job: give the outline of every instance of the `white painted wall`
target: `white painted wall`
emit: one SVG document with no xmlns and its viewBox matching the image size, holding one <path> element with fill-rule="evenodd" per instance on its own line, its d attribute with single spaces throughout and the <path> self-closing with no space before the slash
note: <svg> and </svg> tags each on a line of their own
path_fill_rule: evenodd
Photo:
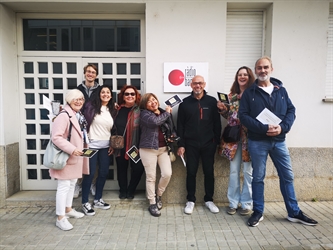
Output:
<svg viewBox="0 0 333 250">
<path fill-rule="evenodd" d="M 20 141 L 19 140 L 19 133 L 21 124 L 19 122 L 19 105 L 18 80 L 17 55 L 16 44 L 16 25 L 14 12 L 0 5 L 0 145 L 6 145 Z"/>
<path fill-rule="evenodd" d="M 328 19 L 329 1 L 273 1 L 273 7 L 267 12 L 272 14 L 272 36 L 270 40 L 271 51 L 267 51 L 272 56 L 274 71 L 274 76 L 283 81 L 296 108 L 296 122 L 287 138 L 289 147 L 333 147 L 333 104 L 321 102 L 324 97 L 326 68 Z M 146 34 L 146 57 L 147 61 L 146 88 L 147 92 L 152 92 L 158 95 L 161 103 L 172 94 L 163 93 L 163 62 L 209 62 L 209 94 L 215 96 L 217 91 L 224 87 L 223 76 L 224 70 L 225 38 L 226 2 L 221 1 L 211 2 L 164 2 L 147 2 L 146 7 L 146 21 L 147 25 Z"/>
<path fill-rule="evenodd" d="M 209 73 L 209 94 L 217 98 L 216 91 L 223 89 L 224 57 L 225 53 L 226 11 L 226 2 L 211 2 L 208 4 L 205 2 L 148 2 L 146 6 L 146 88 L 147 92 L 152 92 L 158 95 L 161 104 L 172 95 L 171 93 L 163 93 L 163 62 L 209 62 Z M 174 118 L 176 118 L 178 107 L 173 109 Z M 189 94 L 180 94 L 181 97 L 185 97 Z"/>
<path fill-rule="evenodd" d="M 274 71 L 273 75 L 282 80 L 296 108 L 296 121 L 288 137 L 288 147 L 333 147 L 333 103 L 327 103 L 321 102 L 325 95 L 325 87 L 327 48 L 328 16 L 329 14 L 329 2 L 319 1 L 302 1 L 301 5 L 299 1 L 294 1 L 278 2 L 274 2 L 273 11 L 272 55 Z"/>
</svg>

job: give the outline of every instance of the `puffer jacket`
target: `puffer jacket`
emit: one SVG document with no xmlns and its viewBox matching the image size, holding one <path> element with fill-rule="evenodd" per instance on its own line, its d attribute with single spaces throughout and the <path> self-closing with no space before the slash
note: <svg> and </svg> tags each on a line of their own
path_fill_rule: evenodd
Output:
<svg viewBox="0 0 333 250">
<path fill-rule="evenodd" d="M 162 113 L 158 116 L 151 111 L 147 110 L 141 110 L 140 117 L 140 122 L 141 134 L 140 139 L 139 148 L 145 148 L 158 150 L 159 146 L 158 136 L 159 134 L 159 126 L 163 124 L 170 116 L 170 113 L 166 112 L 163 109 L 159 108 L 160 112 Z"/>
</svg>

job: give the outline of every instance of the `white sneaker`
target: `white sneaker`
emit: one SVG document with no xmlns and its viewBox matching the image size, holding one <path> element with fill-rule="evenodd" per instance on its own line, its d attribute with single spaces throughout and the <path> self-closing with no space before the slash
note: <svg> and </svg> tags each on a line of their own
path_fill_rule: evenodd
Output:
<svg viewBox="0 0 333 250">
<path fill-rule="evenodd" d="M 64 215 L 68 218 L 80 218 L 84 217 L 84 214 L 75 210 L 76 209 L 72 209 L 72 210 Z"/>
<path fill-rule="evenodd" d="M 75 186 L 75 188 L 73 198 L 78 198 L 82 189 L 77 183 Z"/>
<path fill-rule="evenodd" d="M 67 220 L 66 216 L 64 217 L 60 220 L 56 219 L 56 226 L 60 228 L 62 230 L 67 231 L 73 229 L 73 225 Z"/>
<path fill-rule="evenodd" d="M 96 191 L 96 185 L 95 184 L 91 184 L 90 190 L 93 197 L 94 195 L 95 197 Z"/>
<path fill-rule="evenodd" d="M 196 203 L 188 201 L 186 204 L 186 206 L 184 210 L 185 215 L 186 214 L 190 214 L 188 215 L 192 214 L 195 204 Z"/>
<path fill-rule="evenodd" d="M 219 208 L 211 201 L 207 201 L 206 203 L 205 201 L 205 206 L 211 211 L 209 212 L 215 213 L 219 213 Z"/>
</svg>

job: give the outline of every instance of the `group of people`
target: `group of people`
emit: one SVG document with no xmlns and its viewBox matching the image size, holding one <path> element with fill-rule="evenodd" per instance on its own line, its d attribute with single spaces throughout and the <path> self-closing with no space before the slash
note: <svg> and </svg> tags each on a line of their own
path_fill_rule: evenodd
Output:
<svg viewBox="0 0 333 250">
<path fill-rule="evenodd" d="M 107 209 L 111 208 L 102 198 L 103 190 L 108 174 L 111 154 L 115 155 L 120 199 L 133 199 L 144 170 L 146 175 L 146 192 L 149 203 L 148 210 L 153 217 L 161 216 L 162 196 L 171 180 L 172 170 L 169 154 L 172 149 L 171 144 L 178 141 L 177 155 L 186 158 L 186 180 L 187 200 L 184 210 L 185 214 L 193 214 L 196 201 L 196 177 L 201 159 L 204 176 L 205 206 L 213 213 L 219 213 L 219 208 L 213 203 L 214 189 L 214 160 L 216 151 L 230 161 L 230 174 L 227 195 L 229 202 L 227 213 L 233 216 L 238 210 L 241 215 L 251 215 L 247 222 L 248 226 L 256 226 L 263 220 L 264 206 L 264 184 L 267 156 L 270 155 L 279 175 L 281 192 L 284 200 L 288 215 L 287 219 L 292 222 L 300 222 L 306 225 L 314 225 L 318 223 L 301 211 L 296 200 L 290 156 L 285 141 L 285 136 L 290 130 L 295 118 L 295 109 L 281 81 L 270 76 L 273 70 L 271 58 L 264 56 L 255 62 L 255 78 L 251 68 L 244 66 L 238 69 L 228 97 L 229 103 L 224 103 L 207 94 L 205 90 L 206 82 L 200 74 L 193 77 L 191 83 L 192 93 L 179 105 L 176 130 L 172 116 L 172 109 L 169 105 L 162 109 L 156 95 L 148 92 L 142 96 L 134 86 L 126 85 L 119 92 L 117 105 L 112 98 L 112 89 L 106 85 L 99 86 L 95 81 L 99 71 L 95 65 L 89 64 L 84 69 L 85 78 L 88 85 L 83 83 L 76 89 L 68 91 L 65 98 L 67 105 L 54 121 L 51 140 L 61 149 L 71 155 L 63 170 L 50 170 L 50 175 L 58 180 L 56 202 L 57 226 L 64 231 L 74 228 L 66 218 L 80 218 L 86 215 L 95 215 L 94 208 Z M 230 142 L 221 137 L 221 116 L 225 118 L 229 126 L 239 125 L 240 129 L 239 140 Z M 72 208 L 73 197 L 76 181 L 82 177 L 82 213 Z M 282 120 L 279 125 L 261 123 L 255 118 L 266 108 Z M 110 138 L 112 134 L 124 135 L 124 148 L 114 150 L 110 145 Z M 139 149 L 140 161 L 133 162 L 126 153 L 134 144 Z M 89 201 L 89 192 L 96 171 L 96 191 L 92 205 Z M 98 150 L 94 156 L 88 159 L 81 156 L 85 147 Z M 157 165 L 160 169 L 161 175 L 156 187 L 156 177 Z M 243 183 L 242 188 L 240 178 L 241 166 L 243 166 Z M 131 179 L 127 178 L 128 164 L 131 168 Z M 71 139 L 67 139 L 72 122 Z"/>
</svg>

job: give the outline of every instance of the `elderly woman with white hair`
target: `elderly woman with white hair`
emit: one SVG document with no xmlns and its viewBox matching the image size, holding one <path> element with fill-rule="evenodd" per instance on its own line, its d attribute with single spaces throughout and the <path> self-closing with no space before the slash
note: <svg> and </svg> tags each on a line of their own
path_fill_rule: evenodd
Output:
<svg viewBox="0 0 333 250">
<path fill-rule="evenodd" d="M 83 174 L 89 174 L 88 158 L 81 156 L 84 145 L 87 141 L 85 130 L 86 124 L 85 118 L 80 111 L 85 101 L 82 91 L 74 89 L 67 92 L 65 98 L 67 104 L 55 119 L 52 128 L 52 134 L 51 139 L 54 144 L 62 150 L 70 155 L 66 165 L 62 170 L 49 169 L 50 176 L 57 179 L 56 206 L 56 213 L 57 215 L 56 226 L 65 231 L 70 230 L 74 227 L 66 218 L 81 218 L 85 215 L 72 208 L 74 190 L 77 179 L 82 177 Z M 67 140 L 70 132 L 70 141 Z"/>
</svg>

